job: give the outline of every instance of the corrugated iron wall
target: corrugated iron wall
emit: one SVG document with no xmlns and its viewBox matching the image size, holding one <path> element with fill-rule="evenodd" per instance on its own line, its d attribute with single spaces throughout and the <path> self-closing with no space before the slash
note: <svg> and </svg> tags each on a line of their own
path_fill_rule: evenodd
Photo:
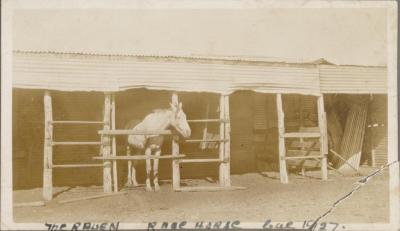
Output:
<svg viewBox="0 0 400 231">
<path fill-rule="evenodd" d="M 371 152 L 373 149 L 374 155 L 374 159 L 375 157 L 374 164 L 378 167 L 387 164 L 388 160 L 388 132 L 387 125 L 388 127 L 387 114 L 387 95 L 375 95 L 372 99 L 370 105 L 370 117 L 369 124 L 367 130 L 370 134 L 371 138 L 370 137 L 371 143 Z"/>
<path fill-rule="evenodd" d="M 322 93 L 364 94 L 386 94 L 387 90 L 387 73 L 385 67 L 367 67 L 345 66 L 322 65 L 319 66 L 320 76 L 320 84 Z"/>
</svg>

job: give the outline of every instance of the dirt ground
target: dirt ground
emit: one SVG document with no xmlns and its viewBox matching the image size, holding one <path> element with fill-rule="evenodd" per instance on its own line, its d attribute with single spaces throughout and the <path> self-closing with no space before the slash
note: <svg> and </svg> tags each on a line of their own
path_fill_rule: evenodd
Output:
<svg viewBox="0 0 400 231">
<path fill-rule="evenodd" d="M 307 173 L 307 177 L 293 174 L 289 174 L 289 184 L 281 184 L 276 173 L 252 173 L 241 175 L 232 175 L 232 185 L 247 187 L 243 190 L 211 192 L 173 192 L 171 182 L 164 182 L 161 186 L 161 192 L 146 192 L 143 187 L 128 189 L 126 194 L 116 196 L 62 204 L 56 202 L 68 198 L 74 198 L 102 193 L 100 186 L 67 188 L 56 188 L 57 194 L 54 200 L 41 207 L 14 207 L 14 222 L 70 222 L 83 221 L 102 222 L 106 221 L 135 222 L 168 221 L 180 221 L 185 220 L 189 222 L 239 220 L 243 222 L 262 222 L 269 218 L 275 221 L 298 221 L 311 220 L 328 210 L 335 201 L 349 192 L 360 177 L 353 176 L 343 177 L 334 172 L 330 172 L 329 181 L 318 180 L 319 172 Z M 341 223 L 351 223 L 388 222 L 389 210 L 388 172 L 386 171 L 371 179 L 368 183 L 325 218 L 325 221 Z M 14 202 L 41 201 L 41 189 L 14 191 Z M 207 181 L 193 180 L 186 184 L 201 184 Z M 361 172 L 366 173 L 375 170 L 371 168 L 363 168 Z"/>
</svg>

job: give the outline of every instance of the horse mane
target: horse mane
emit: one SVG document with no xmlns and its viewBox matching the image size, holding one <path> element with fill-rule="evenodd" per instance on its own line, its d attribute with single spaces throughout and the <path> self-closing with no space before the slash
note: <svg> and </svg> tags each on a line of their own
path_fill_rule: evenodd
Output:
<svg viewBox="0 0 400 231">
<path fill-rule="evenodd" d="M 155 109 L 151 112 L 154 113 L 159 113 L 166 112 L 170 111 L 170 109 Z"/>
<path fill-rule="evenodd" d="M 128 129 L 126 130 L 132 129 L 143 120 L 138 119 L 134 119 L 132 120 L 131 120 L 125 125 L 124 129 Z"/>
</svg>

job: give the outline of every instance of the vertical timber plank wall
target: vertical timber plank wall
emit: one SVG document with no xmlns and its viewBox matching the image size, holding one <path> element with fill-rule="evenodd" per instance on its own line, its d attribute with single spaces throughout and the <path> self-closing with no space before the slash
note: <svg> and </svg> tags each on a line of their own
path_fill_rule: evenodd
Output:
<svg viewBox="0 0 400 231">
<path fill-rule="evenodd" d="M 219 144 L 219 159 L 223 161 L 219 163 L 219 180 L 220 186 L 224 186 L 225 184 L 225 171 L 224 158 L 225 144 L 221 142 Z M 219 105 L 220 119 L 223 120 L 225 117 L 225 102 L 224 98 L 225 96 L 221 94 L 220 99 L 220 107 Z M 220 138 L 221 140 L 224 139 L 225 133 L 225 124 L 222 122 L 220 124 Z"/>
<path fill-rule="evenodd" d="M 286 152 L 285 147 L 285 140 L 284 135 L 285 131 L 284 120 L 284 114 L 282 104 L 282 94 L 278 93 L 276 97 L 277 103 L 278 122 L 279 140 L 279 157 L 280 175 L 280 179 L 282 183 L 288 183 L 288 176 L 285 155 Z"/>
<path fill-rule="evenodd" d="M 224 98 L 224 119 L 226 120 L 224 124 L 225 128 L 225 135 L 224 139 L 225 139 L 229 140 L 224 143 L 224 158 L 225 162 L 223 163 L 225 167 L 224 172 L 225 176 L 224 181 L 224 186 L 227 187 L 231 186 L 230 175 L 230 120 L 229 99 L 229 95 L 225 95 Z"/>
<path fill-rule="evenodd" d="M 103 174 L 103 188 L 106 193 L 112 192 L 112 185 L 111 166 L 111 162 L 110 160 L 106 160 L 104 161 Z M 110 130 L 111 105 L 111 96 L 109 93 L 105 93 L 104 110 L 104 125 L 103 130 Z M 111 153 L 111 147 L 110 136 L 106 135 L 107 136 L 103 136 L 102 142 L 102 149 L 103 157 L 109 157 Z"/>
<path fill-rule="evenodd" d="M 327 164 L 328 146 L 328 141 L 326 121 L 326 114 L 324 108 L 324 99 L 322 94 L 321 96 L 319 96 L 317 101 L 318 113 L 318 125 L 320 129 L 320 135 L 321 133 L 320 140 L 320 150 L 321 154 L 323 157 L 321 160 L 321 170 L 322 178 L 323 180 L 327 180 L 328 176 Z"/>
<path fill-rule="evenodd" d="M 52 171 L 52 161 L 53 149 L 52 145 L 53 131 L 53 126 L 51 122 L 53 120 L 52 115 L 52 100 L 49 91 L 46 91 L 44 97 L 44 111 L 45 117 L 44 121 L 45 125 L 44 148 L 44 158 L 43 181 L 43 196 L 44 200 L 51 200 L 53 196 L 53 192 Z"/>
</svg>

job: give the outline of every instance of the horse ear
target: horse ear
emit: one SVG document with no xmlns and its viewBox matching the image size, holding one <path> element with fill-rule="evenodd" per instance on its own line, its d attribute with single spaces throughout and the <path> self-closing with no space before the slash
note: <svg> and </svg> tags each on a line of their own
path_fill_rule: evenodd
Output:
<svg viewBox="0 0 400 231">
<path fill-rule="evenodd" d="M 173 103 L 170 103 L 171 110 L 174 112 L 178 111 L 177 110 L 176 104 L 175 106 Z"/>
</svg>

